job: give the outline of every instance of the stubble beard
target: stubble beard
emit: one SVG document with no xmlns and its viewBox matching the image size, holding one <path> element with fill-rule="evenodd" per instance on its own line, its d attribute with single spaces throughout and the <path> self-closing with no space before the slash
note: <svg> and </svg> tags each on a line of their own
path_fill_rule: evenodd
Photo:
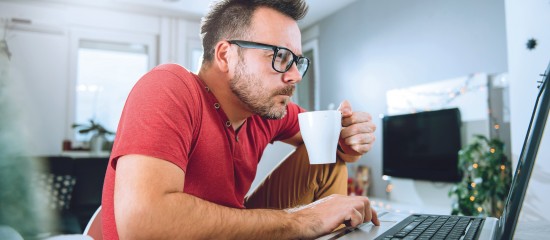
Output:
<svg viewBox="0 0 550 240">
<path fill-rule="evenodd" d="M 242 61 L 240 61 L 235 72 L 235 77 L 230 80 L 230 87 L 232 91 L 247 108 L 250 111 L 266 119 L 282 119 L 287 113 L 287 109 L 286 107 L 289 101 L 289 97 L 282 100 L 276 100 L 275 97 L 279 95 L 284 95 L 291 96 L 295 89 L 294 85 L 290 85 L 280 89 L 270 92 L 266 90 L 260 78 L 252 74 L 245 72 L 246 66 Z"/>
</svg>

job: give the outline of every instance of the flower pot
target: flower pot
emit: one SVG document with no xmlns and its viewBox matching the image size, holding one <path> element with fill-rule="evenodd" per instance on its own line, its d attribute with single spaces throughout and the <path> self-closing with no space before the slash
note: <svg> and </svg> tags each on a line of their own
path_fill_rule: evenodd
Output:
<svg viewBox="0 0 550 240">
<path fill-rule="evenodd" d="M 90 142 L 90 150 L 91 154 L 99 155 L 101 153 L 106 142 L 108 141 L 104 134 L 95 134 L 91 137 Z"/>
</svg>

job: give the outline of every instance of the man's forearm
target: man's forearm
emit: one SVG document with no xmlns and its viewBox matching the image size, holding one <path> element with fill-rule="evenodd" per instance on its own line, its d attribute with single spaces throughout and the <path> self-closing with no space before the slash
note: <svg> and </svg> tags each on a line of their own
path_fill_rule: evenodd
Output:
<svg viewBox="0 0 550 240">
<path fill-rule="evenodd" d="M 206 239 L 215 239 L 219 238 L 230 239 L 239 238 L 266 239 L 270 238 L 277 239 L 299 238 L 299 225 L 292 214 L 284 211 L 260 209 L 256 210 L 247 210 L 230 208 L 215 204 L 184 193 L 169 193 L 140 207 L 128 208 L 133 210 L 128 211 L 122 216 L 117 216 L 117 227 L 121 239 L 195 239 L 199 238 Z"/>
</svg>

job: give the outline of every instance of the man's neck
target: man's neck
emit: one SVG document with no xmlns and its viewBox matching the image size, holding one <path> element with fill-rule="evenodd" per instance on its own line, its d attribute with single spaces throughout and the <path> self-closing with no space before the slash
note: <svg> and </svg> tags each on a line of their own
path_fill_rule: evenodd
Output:
<svg viewBox="0 0 550 240">
<path fill-rule="evenodd" d="M 244 123 L 247 118 L 253 115 L 253 113 L 249 112 L 243 104 L 235 95 L 231 90 L 229 85 L 229 81 L 224 74 L 219 74 L 213 69 L 208 69 L 202 68 L 198 74 L 199 78 L 207 85 L 211 92 L 215 96 L 232 125 L 233 129 L 237 132 Z"/>
</svg>

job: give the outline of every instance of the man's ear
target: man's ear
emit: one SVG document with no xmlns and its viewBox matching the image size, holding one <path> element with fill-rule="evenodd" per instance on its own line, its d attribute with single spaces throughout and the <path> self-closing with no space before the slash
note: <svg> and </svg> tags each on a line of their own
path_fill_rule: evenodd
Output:
<svg viewBox="0 0 550 240">
<path fill-rule="evenodd" d="M 231 45 L 229 42 L 225 41 L 221 41 L 216 44 L 214 58 L 214 60 L 220 71 L 227 73 L 229 69 L 230 49 Z"/>
</svg>

